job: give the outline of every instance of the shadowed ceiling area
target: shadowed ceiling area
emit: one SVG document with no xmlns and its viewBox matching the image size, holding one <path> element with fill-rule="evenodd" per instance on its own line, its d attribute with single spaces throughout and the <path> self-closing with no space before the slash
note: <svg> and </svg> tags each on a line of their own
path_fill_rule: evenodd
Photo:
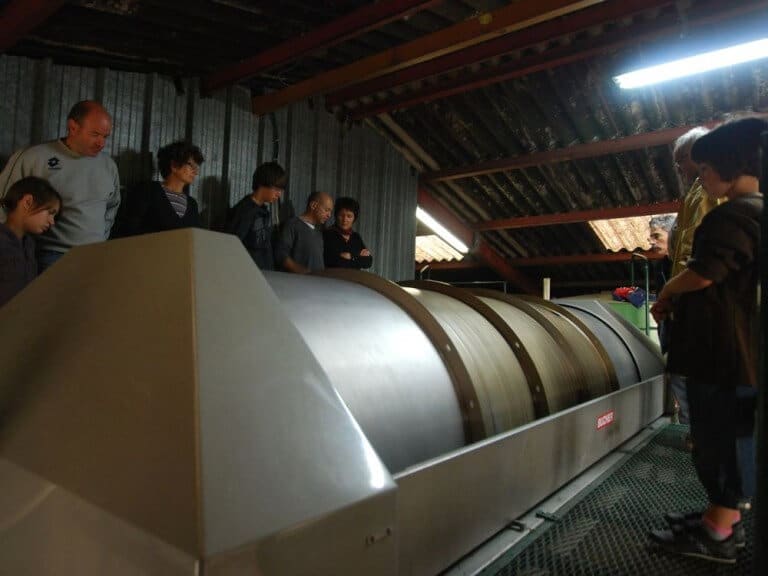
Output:
<svg viewBox="0 0 768 576">
<path fill-rule="evenodd" d="M 57 63 L 199 78 L 203 92 L 212 93 L 238 83 L 251 89 L 254 114 L 264 114 L 301 100 L 326 109 L 344 123 L 363 123 L 385 136 L 420 173 L 420 198 L 443 211 L 445 225 L 474 248 L 468 257 L 441 265 L 460 276 L 504 279 L 520 285 L 547 276 L 564 286 L 606 287 L 627 278 L 628 253 L 610 253 L 589 225 L 590 220 L 628 216 L 644 216 L 675 211 L 685 188 L 676 172 L 670 148 L 675 139 L 693 126 L 716 123 L 739 113 L 768 113 L 768 60 L 748 63 L 646 88 L 622 91 L 612 79 L 619 73 L 684 55 L 764 37 L 768 26 L 768 1 L 669 0 L 551 0 L 506 2 L 491 0 L 378 1 L 336 0 L 266 2 L 262 0 L 0 0 L 0 50 L 15 55 L 51 59 Z"/>
</svg>

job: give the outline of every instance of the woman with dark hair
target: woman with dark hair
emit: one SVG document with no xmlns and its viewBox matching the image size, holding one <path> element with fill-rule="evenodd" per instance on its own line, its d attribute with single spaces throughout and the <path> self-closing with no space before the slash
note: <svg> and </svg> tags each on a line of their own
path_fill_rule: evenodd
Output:
<svg viewBox="0 0 768 576">
<path fill-rule="evenodd" d="M 372 257 L 370 252 L 366 247 L 360 235 L 351 228 L 359 216 L 359 203 L 351 197 L 342 197 L 335 202 L 335 221 L 333 226 L 324 231 L 324 260 L 326 268 L 341 268 L 366 269 L 372 267 Z"/>
<path fill-rule="evenodd" d="M 188 195 L 188 187 L 195 181 L 204 158 L 200 150 L 197 146 L 183 142 L 176 142 L 159 149 L 157 156 L 161 181 L 155 181 L 129 192 L 123 208 L 116 236 L 126 236 L 165 231 L 189 227 L 201 227 L 197 202 Z"/>
<path fill-rule="evenodd" d="M 698 139 L 691 149 L 692 158 L 698 166 L 700 180 L 708 195 L 714 199 L 729 198 L 705 216 L 695 233 L 691 257 L 685 270 L 667 282 L 652 310 L 657 321 L 674 312 L 674 327 L 668 363 L 669 371 L 686 375 L 691 429 L 694 445 L 693 459 L 699 479 L 708 494 L 709 506 L 701 512 L 666 515 L 672 530 L 654 531 L 651 536 L 670 552 L 726 563 L 736 562 L 736 548 L 744 545 L 744 530 L 741 526 L 740 503 L 750 496 L 754 488 L 754 452 L 752 442 L 756 401 L 757 363 L 759 253 L 763 198 L 759 191 L 759 142 L 761 132 L 768 130 L 768 122 L 755 118 L 746 118 L 725 124 Z"/>
</svg>

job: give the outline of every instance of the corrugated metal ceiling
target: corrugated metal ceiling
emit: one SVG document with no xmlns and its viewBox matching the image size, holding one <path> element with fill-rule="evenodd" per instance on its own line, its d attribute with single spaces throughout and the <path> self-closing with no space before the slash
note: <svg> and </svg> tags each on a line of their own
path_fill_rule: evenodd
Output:
<svg viewBox="0 0 768 576">
<path fill-rule="evenodd" d="M 537 62 L 545 64 L 510 79 L 390 112 L 386 122 L 375 116 L 367 120 L 412 159 L 426 154 L 440 168 L 449 168 L 719 120 L 734 112 L 768 111 L 768 63 L 744 65 L 648 89 L 621 92 L 610 79 L 614 74 L 640 62 L 649 62 L 702 45 L 702 41 L 721 44 L 768 29 L 768 2 L 688 0 L 682 2 L 652 2 L 655 7 L 520 48 L 480 62 L 473 62 L 402 85 L 392 85 L 340 104 L 340 116 L 440 86 L 472 82 L 479 76 Z M 239 0 L 73 0 L 12 50 L 23 55 L 53 57 L 55 61 L 166 73 L 177 76 L 206 74 L 306 32 L 369 3 L 361 0 L 287 1 Z M 678 199 L 683 191 L 667 145 L 583 159 L 544 164 L 425 186 L 468 225 L 491 219 L 643 204 Z M 498 0 L 444 0 L 409 17 L 269 71 L 244 83 L 255 93 L 288 85 L 508 4 Z M 512 263 L 518 258 L 552 255 L 601 253 L 606 250 L 586 223 L 481 233 L 488 243 Z M 623 265 L 614 263 L 525 270 L 532 277 L 554 274 L 564 282 L 617 278 Z M 717 13 L 730 10 L 728 20 L 717 17 Z M 555 24 L 568 28 L 567 16 Z"/>
</svg>

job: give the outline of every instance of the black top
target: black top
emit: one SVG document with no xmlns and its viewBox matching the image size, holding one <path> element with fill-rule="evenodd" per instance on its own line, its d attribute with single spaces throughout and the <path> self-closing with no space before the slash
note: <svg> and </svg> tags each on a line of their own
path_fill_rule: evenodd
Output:
<svg viewBox="0 0 768 576">
<path fill-rule="evenodd" d="M 115 236 L 127 236 L 172 230 L 191 227 L 201 227 L 197 202 L 191 197 L 187 195 L 187 209 L 183 216 L 179 217 L 171 204 L 161 183 L 155 181 L 138 187 L 129 192 L 122 207 Z"/>
<path fill-rule="evenodd" d="M 230 211 L 228 218 L 226 230 L 239 238 L 258 267 L 262 270 L 274 270 L 274 263 L 272 240 L 273 230 L 270 207 L 266 204 L 257 205 L 249 194 L 237 203 Z"/>
<path fill-rule="evenodd" d="M 668 367 L 669 371 L 723 386 L 756 385 L 756 360 L 758 328 L 758 296 L 760 232 L 764 198 L 757 193 L 733 199 L 717 207 L 705 216 L 695 233 L 691 258 L 688 262 L 688 269 L 713 282 L 708 288 L 683 294 L 674 307 L 674 327 L 672 331 Z"/>
<path fill-rule="evenodd" d="M 341 268 L 366 269 L 372 266 L 372 256 L 360 256 L 360 252 L 366 247 L 362 240 L 361 236 L 353 230 L 348 240 L 346 240 L 339 229 L 334 226 L 324 231 L 324 260 L 326 268 Z M 345 259 L 339 255 L 345 252 L 352 254 L 352 260 Z"/>
<path fill-rule="evenodd" d="M 2 306 L 36 277 L 37 273 L 37 266 L 35 256 L 35 242 L 29 234 L 20 239 L 4 224 L 0 223 L 0 306 Z"/>
</svg>

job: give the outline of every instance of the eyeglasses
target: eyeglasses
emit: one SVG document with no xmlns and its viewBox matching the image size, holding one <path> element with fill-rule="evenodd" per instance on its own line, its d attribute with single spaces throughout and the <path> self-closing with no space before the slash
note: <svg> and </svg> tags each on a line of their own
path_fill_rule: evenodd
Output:
<svg viewBox="0 0 768 576">
<path fill-rule="evenodd" d="M 197 164 L 191 161 L 189 161 L 185 162 L 186 167 L 187 166 L 194 172 L 199 172 L 200 168 L 201 167 Z"/>
</svg>

